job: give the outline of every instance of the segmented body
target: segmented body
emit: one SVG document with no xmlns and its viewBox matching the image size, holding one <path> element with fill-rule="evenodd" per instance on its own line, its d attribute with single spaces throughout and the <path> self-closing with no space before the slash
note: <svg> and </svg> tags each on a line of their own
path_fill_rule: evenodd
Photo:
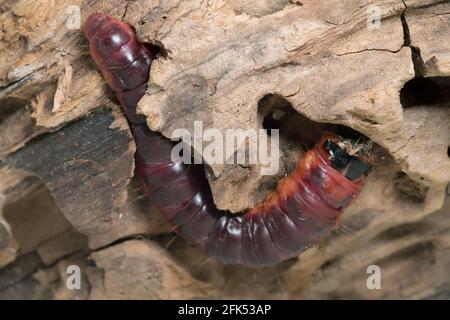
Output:
<svg viewBox="0 0 450 320">
<path fill-rule="evenodd" d="M 268 195 L 263 202 L 246 212 L 239 214 L 232 214 L 220 211 L 215 206 L 203 166 L 173 162 L 171 158 L 173 142 L 159 134 L 148 129 L 144 118 L 136 113 L 135 106 L 146 91 L 150 67 L 155 54 L 137 41 L 133 31 L 128 25 L 103 14 L 94 14 L 87 20 L 84 30 L 89 41 L 91 55 L 111 88 L 116 94 L 130 123 L 137 146 L 136 155 L 136 167 L 147 195 L 174 227 L 179 234 L 193 241 L 209 255 L 227 264 L 239 264 L 256 267 L 270 266 L 297 255 L 314 243 L 334 227 L 340 214 L 360 192 L 363 185 L 363 175 L 352 181 L 331 165 L 330 151 L 325 148 L 325 144 L 331 141 L 338 143 L 338 138 L 334 136 L 326 136 L 312 150 L 308 151 L 292 173 L 278 184 L 276 190 Z"/>
</svg>

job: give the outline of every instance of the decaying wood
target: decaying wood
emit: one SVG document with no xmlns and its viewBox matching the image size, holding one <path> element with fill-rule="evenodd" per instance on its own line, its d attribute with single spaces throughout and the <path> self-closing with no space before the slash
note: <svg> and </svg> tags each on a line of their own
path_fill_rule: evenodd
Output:
<svg viewBox="0 0 450 320">
<path fill-rule="evenodd" d="M 165 299 L 170 298 L 449 298 L 450 286 L 450 193 L 445 191 L 450 180 L 450 45 L 447 39 L 450 29 L 450 2 L 434 0 L 331 1 L 327 0 L 204 1 L 160 0 L 109 1 L 69 0 L 60 1 L 0 0 L 0 298 L 98 299 L 107 298 Z M 224 133 L 227 128 L 258 129 L 269 111 L 279 110 L 290 115 L 283 124 L 296 138 L 281 136 L 281 170 L 273 177 L 262 177 L 258 166 L 220 165 L 206 163 L 208 177 L 217 207 L 235 212 L 254 206 L 288 171 L 301 156 L 308 134 L 327 125 L 352 128 L 374 141 L 374 166 L 361 197 L 346 212 L 338 228 L 315 247 L 296 258 L 272 268 L 259 270 L 223 265 L 206 257 L 189 243 L 175 236 L 145 197 L 133 172 L 134 142 L 117 104 L 88 55 L 86 41 L 80 29 L 69 24 L 72 6 L 81 8 L 81 23 L 93 12 L 102 11 L 133 24 L 140 39 L 162 48 L 152 68 L 147 95 L 139 102 L 139 110 L 147 116 L 149 126 L 169 137 L 176 128 L 193 129 L 193 121 L 202 120 L 204 129 L 213 127 Z M 368 290 L 366 268 L 374 263 L 382 269 L 382 290 Z M 81 290 L 68 290 L 66 268 L 71 265 L 79 265 L 82 272 Z M 380 29 L 368 26 L 370 4 L 380 10 Z M 434 91 L 435 99 L 419 99 L 426 86 Z"/>
</svg>

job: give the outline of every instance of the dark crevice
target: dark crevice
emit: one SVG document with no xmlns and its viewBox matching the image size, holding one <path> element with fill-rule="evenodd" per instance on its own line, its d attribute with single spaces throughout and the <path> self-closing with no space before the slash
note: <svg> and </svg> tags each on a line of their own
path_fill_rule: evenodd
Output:
<svg viewBox="0 0 450 320">
<path fill-rule="evenodd" d="M 424 63 L 421 55 L 420 48 L 416 47 L 412 45 L 411 36 L 409 26 L 407 20 L 407 13 L 408 9 L 405 3 L 403 2 L 405 6 L 405 10 L 401 13 L 401 20 L 403 28 L 404 42 L 403 46 L 411 48 L 412 60 L 416 77 L 423 76 L 425 72 Z"/>
<path fill-rule="evenodd" d="M 126 16 L 128 12 L 129 3 L 127 1 L 125 4 L 124 13 L 122 14 L 121 21 L 122 19 L 123 21 Z"/>
<path fill-rule="evenodd" d="M 364 136 L 358 132 L 346 126 L 327 123 L 322 123 L 311 120 L 297 112 L 288 100 L 281 96 L 276 94 L 267 94 L 258 102 L 258 118 L 263 128 L 267 130 L 274 129 L 279 129 L 280 137 L 280 144 L 286 142 L 290 142 L 305 150 L 312 149 L 325 132 L 331 132 L 346 138 L 357 140 L 364 140 Z M 270 131 L 267 132 L 270 136 Z"/>
<path fill-rule="evenodd" d="M 42 265 L 42 269 L 50 269 L 58 265 L 59 263 L 72 257 L 76 257 L 76 256 L 84 254 L 84 255 L 88 256 L 89 251 L 86 247 L 85 249 L 76 250 L 68 253 L 64 255 L 59 257 L 54 261 L 48 264 L 44 264 Z M 86 260 L 91 263 L 90 264 L 90 265 L 94 265 L 92 261 L 89 259 Z"/>
<path fill-rule="evenodd" d="M 161 57 L 167 59 L 169 56 L 169 51 L 165 49 L 165 48 L 162 42 L 158 41 L 155 40 L 153 43 L 143 43 L 144 46 L 149 50 L 155 54 L 156 58 Z"/>
<path fill-rule="evenodd" d="M 6 120 L 7 119 L 13 115 L 19 110 L 21 109 L 25 109 L 28 103 L 27 101 L 19 98 L 11 97 L 7 97 L 9 98 L 1 99 L 0 101 L 1 109 L 2 111 L 0 115 L 0 125 L 2 125 Z"/>
<path fill-rule="evenodd" d="M 29 75 L 26 75 L 21 78 L 12 81 L 3 86 L 0 86 L 0 98 L 7 97 L 8 94 L 21 85 L 31 79 L 32 79 L 32 74 L 27 74 Z M 34 71 L 37 72 L 38 70 Z"/>
<path fill-rule="evenodd" d="M 409 27 L 407 23 L 406 14 L 406 10 L 404 10 L 401 15 L 401 20 L 403 28 L 404 44 L 402 44 L 406 47 L 409 47 L 411 44 L 410 32 Z"/>
<path fill-rule="evenodd" d="M 168 58 L 169 54 L 168 50 L 166 50 L 162 42 L 161 42 L 157 40 L 152 40 L 152 42 L 146 42 L 141 39 L 138 38 L 139 42 L 145 47 L 157 58 L 159 57 Z M 137 32 L 135 26 L 131 25 L 130 25 L 136 35 L 137 35 Z"/>
<path fill-rule="evenodd" d="M 404 85 L 400 92 L 400 100 L 403 108 L 408 108 L 421 105 L 430 106 L 435 105 L 450 104 L 450 77 L 431 77 L 427 78 L 421 77 L 415 77 Z"/>
<path fill-rule="evenodd" d="M 343 56 L 357 54 L 367 52 L 383 52 L 394 53 L 398 53 L 403 47 L 403 45 L 400 49 L 396 50 L 385 49 L 379 48 L 371 48 L 363 49 L 358 51 L 354 51 L 337 54 L 335 55 L 339 57 Z"/>
<path fill-rule="evenodd" d="M 418 204 L 424 203 L 429 189 L 428 187 L 411 179 L 409 176 L 402 172 L 401 172 L 394 178 L 394 186 L 400 197 L 405 200 Z"/>
<path fill-rule="evenodd" d="M 1 111 L 0 116 L 0 129 L 1 133 L 0 138 L 0 153 L 5 153 L 17 146 L 28 139 L 33 135 L 35 127 L 35 119 L 31 116 L 32 112 L 28 106 L 28 101 L 20 98 L 8 97 L 9 98 L 0 99 L 0 107 Z"/>
<path fill-rule="evenodd" d="M 418 78 L 418 76 L 423 76 L 425 73 L 425 64 L 422 58 L 420 49 L 419 48 L 414 46 L 410 46 L 412 54 L 412 58 L 415 74 Z"/>
<path fill-rule="evenodd" d="M 407 223 L 408 224 L 398 225 L 390 228 L 382 232 L 374 238 L 378 241 L 391 241 L 409 236 L 418 236 L 425 233 L 430 230 L 430 226 L 420 220 L 419 222 Z"/>
<path fill-rule="evenodd" d="M 105 250 L 111 247 L 113 247 L 119 245 L 128 241 L 137 240 L 145 241 L 146 240 L 154 240 L 154 238 L 144 234 L 137 234 L 135 235 L 131 235 L 121 238 L 115 240 L 107 244 L 91 250 L 90 249 L 89 254 Z"/>
<path fill-rule="evenodd" d="M 434 263 L 435 259 L 435 252 L 436 248 L 435 244 L 431 241 L 425 241 L 423 242 L 416 243 L 409 246 L 401 249 L 396 252 L 392 255 L 375 262 L 374 264 L 387 267 L 390 264 L 396 264 L 406 259 L 412 261 L 417 267 L 418 270 L 420 266 L 426 267 Z"/>
</svg>

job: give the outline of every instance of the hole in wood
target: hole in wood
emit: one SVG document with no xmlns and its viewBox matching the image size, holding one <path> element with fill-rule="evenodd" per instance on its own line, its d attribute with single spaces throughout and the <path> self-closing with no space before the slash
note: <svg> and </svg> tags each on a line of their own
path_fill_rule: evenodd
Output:
<svg viewBox="0 0 450 320">
<path fill-rule="evenodd" d="M 10 97 L 12 98 L 6 98 L 0 101 L 0 105 L 2 106 L 2 111 L 0 115 L 0 130 L 2 133 L 0 136 L 0 153 L 4 152 L 23 141 L 33 133 L 35 121 L 31 116 L 31 111 L 27 108 L 28 104 L 26 100 Z"/>
<path fill-rule="evenodd" d="M 358 141 L 361 146 L 369 139 L 357 131 L 345 126 L 327 123 L 322 123 L 311 120 L 294 109 L 291 103 L 283 97 L 277 94 L 267 94 L 260 99 L 258 103 L 258 121 L 263 128 L 267 130 L 270 136 L 270 130 L 279 129 L 280 144 L 280 170 L 277 178 L 263 177 L 260 189 L 269 190 L 273 190 L 280 177 L 283 177 L 294 170 L 303 153 L 313 148 L 319 140 L 323 137 L 325 133 L 333 133 L 346 139 L 350 139 L 354 142 Z"/>
<path fill-rule="evenodd" d="M 424 203 L 426 198 L 427 194 L 429 188 L 426 186 L 411 179 L 409 176 L 402 172 L 400 172 L 394 180 L 394 185 L 395 189 L 399 192 L 399 194 L 403 199 L 414 202 L 419 204 Z"/>
<path fill-rule="evenodd" d="M 30 176 L 25 178 L 16 185 L 11 187 L 6 194 L 6 198 L 7 202 L 3 209 L 3 216 L 10 226 L 14 239 L 19 245 L 22 253 L 27 253 L 32 251 L 42 245 L 48 240 L 53 239 L 68 231 L 72 230 L 72 227 L 60 211 L 47 187 L 37 178 L 33 176 Z"/>
<path fill-rule="evenodd" d="M 450 77 L 429 77 L 431 78 L 416 77 L 405 84 L 400 93 L 400 100 L 403 108 L 409 108 L 421 105 L 433 105 L 450 103 Z"/>
<path fill-rule="evenodd" d="M 281 96 L 276 94 L 267 94 L 258 102 L 258 119 L 264 129 L 268 130 L 270 136 L 270 129 L 279 129 L 281 144 L 286 141 L 290 141 L 302 149 L 307 150 L 312 148 L 318 140 L 322 137 L 325 132 L 330 132 L 350 139 L 363 141 L 368 139 L 364 135 L 346 126 L 327 123 L 321 123 L 313 121 L 302 115 L 297 111 L 293 107 L 289 101 Z"/>
</svg>

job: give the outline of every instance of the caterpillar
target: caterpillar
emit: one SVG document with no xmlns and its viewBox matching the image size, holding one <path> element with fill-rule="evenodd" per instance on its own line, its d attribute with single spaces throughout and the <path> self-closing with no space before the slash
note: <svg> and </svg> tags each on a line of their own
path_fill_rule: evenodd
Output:
<svg viewBox="0 0 450 320">
<path fill-rule="evenodd" d="M 147 89 L 150 68 L 156 54 L 154 50 L 138 42 L 133 29 L 129 25 L 102 13 L 95 13 L 88 18 L 84 26 L 84 31 L 89 43 L 90 54 L 119 101 L 127 118 L 136 143 L 135 163 L 144 191 L 161 212 L 177 233 L 193 241 L 208 255 L 226 264 L 234 264 L 255 267 L 273 266 L 284 260 L 297 256 L 303 251 L 314 244 L 335 226 L 341 214 L 361 192 L 366 177 L 370 168 L 370 162 L 364 154 L 350 152 L 348 142 L 336 135 L 329 133 L 325 134 L 315 147 L 305 153 L 292 173 L 279 182 L 276 190 L 267 195 L 263 201 L 245 212 L 234 214 L 218 210 L 215 205 L 203 165 L 175 162 L 170 158 L 174 142 L 149 129 L 146 124 L 145 117 L 136 113 L 136 105 Z"/>
</svg>

